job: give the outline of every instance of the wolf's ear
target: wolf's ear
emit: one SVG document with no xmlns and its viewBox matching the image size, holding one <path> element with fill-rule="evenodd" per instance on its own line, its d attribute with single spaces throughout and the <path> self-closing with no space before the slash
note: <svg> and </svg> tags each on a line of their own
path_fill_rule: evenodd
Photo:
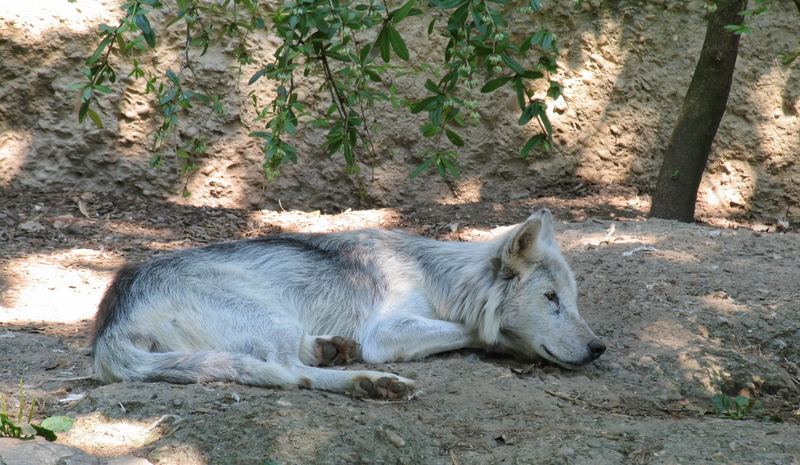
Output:
<svg viewBox="0 0 800 465">
<path fill-rule="evenodd" d="M 522 269 L 537 261 L 542 257 L 544 249 L 555 246 L 555 240 L 552 222 L 552 216 L 549 210 L 541 209 L 532 214 L 525 222 L 514 228 L 502 242 L 499 255 L 495 258 L 494 267 L 501 276 L 508 278 L 515 276 Z"/>
</svg>

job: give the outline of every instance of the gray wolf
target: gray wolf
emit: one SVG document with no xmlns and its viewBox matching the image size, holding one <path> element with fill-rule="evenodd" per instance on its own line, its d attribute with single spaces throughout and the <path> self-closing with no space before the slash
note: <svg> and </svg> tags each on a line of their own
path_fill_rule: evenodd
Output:
<svg viewBox="0 0 800 465">
<path fill-rule="evenodd" d="M 415 387 L 412 380 L 384 372 L 331 369 L 323 367 L 358 360 L 371 364 L 417 360 L 432 354 L 464 348 L 494 348 L 524 357 L 540 357 L 569 369 L 594 361 L 606 348 L 578 314 L 575 278 L 556 244 L 550 211 L 542 209 L 494 240 L 482 242 L 450 242 L 433 240 L 398 231 L 370 230 L 323 234 L 283 234 L 219 244 L 164 255 L 142 265 L 124 267 L 116 276 L 103 297 L 96 315 L 93 360 L 95 376 L 104 382 L 158 380 L 181 383 L 221 380 L 256 386 L 296 386 L 391 400 L 409 396 Z"/>
</svg>

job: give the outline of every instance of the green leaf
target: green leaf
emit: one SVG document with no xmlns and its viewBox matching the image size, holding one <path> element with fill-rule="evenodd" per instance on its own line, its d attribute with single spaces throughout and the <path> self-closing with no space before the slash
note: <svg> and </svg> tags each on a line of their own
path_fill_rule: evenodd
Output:
<svg viewBox="0 0 800 465">
<path fill-rule="evenodd" d="M 166 74 L 169 80 L 176 86 L 180 86 L 180 81 L 178 77 L 175 72 L 174 73 L 171 69 L 167 69 Z"/>
<path fill-rule="evenodd" d="M 367 44 L 360 50 L 359 55 L 359 61 L 362 65 L 367 63 L 367 59 L 371 50 L 372 46 L 369 44 Z"/>
<path fill-rule="evenodd" d="M 458 179 L 460 176 L 460 172 L 458 168 L 456 163 L 455 163 L 448 157 L 441 157 L 441 161 L 445 168 L 454 178 Z"/>
<path fill-rule="evenodd" d="M 447 172 L 445 167 L 441 159 L 437 159 L 436 161 L 436 165 L 435 165 L 439 174 L 442 178 L 446 177 Z"/>
<path fill-rule="evenodd" d="M 463 140 L 458 134 L 453 131 L 449 129 L 445 129 L 445 133 L 447 137 L 452 143 L 458 147 L 463 147 L 465 144 Z"/>
<path fill-rule="evenodd" d="M 55 416 L 44 419 L 41 423 L 41 427 L 42 427 L 54 432 L 66 432 L 72 427 L 74 423 L 74 419 L 67 416 Z"/>
<path fill-rule="evenodd" d="M 548 89 L 547 94 L 548 98 L 550 98 L 554 100 L 558 98 L 561 94 L 561 86 L 559 82 L 555 81 L 550 81 L 550 86 Z"/>
<path fill-rule="evenodd" d="M 398 9 L 391 13 L 390 14 L 393 23 L 398 23 L 408 16 L 408 15 L 415 4 L 416 0 L 409 0 Z"/>
<path fill-rule="evenodd" d="M 376 82 L 382 82 L 382 78 L 381 77 L 378 73 L 371 69 L 367 68 L 364 69 L 364 70 L 366 74 L 367 74 L 371 81 Z"/>
<path fill-rule="evenodd" d="M 99 116 L 95 111 L 88 107 L 86 112 L 97 128 L 101 128 L 102 129 L 104 127 L 102 121 Z"/>
<path fill-rule="evenodd" d="M 421 128 L 422 133 L 424 137 L 432 137 L 440 132 L 440 127 L 435 124 L 429 122 L 424 124 Z"/>
<path fill-rule="evenodd" d="M 752 400 L 748 397 L 739 395 L 734 398 L 735 403 L 739 410 L 746 411 L 750 405 L 751 401 Z"/>
<path fill-rule="evenodd" d="M 520 64 L 510 56 L 505 54 L 501 54 L 501 57 L 504 63 L 516 73 L 520 75 L 524 75 L 525 71 L 521 64 Z"/>
<path fill-rule="evenodd" d="M 519 119 L 518 124 L 522 126 L 528 123 L 530 120 L 539 115 L 539 107 L 536 102 L 532 102 L 526 106 L 522 112 Z"/>
<path fill-rule="evenodd" d="M 56 440 L 57 438 L 56 434 L 50 429 L 37 425 L 31 424 L 30 426 L 34 429 L 37 435 L 42 437 L 48 441 L 52 442 Z"/>
<path fill-rule="evenodd" d="M 148 20 L 146 16 L 142 14 L 139 14 L 134 17 L 134 21 L 141 31 L 147 43 L 150 48 L 155 48 L 156 44 L 156 40 L 155 35 Z"/>
<path fill-rule="evenodd" d="M 544 128 L 548 138 L 552 138 L 553 130 L 552 125 L 547 115 L 545 109 L 539 113 L 538 117 Z"/>
<path fill-rule="evenodd" d="M 715 394 L 711 399 L 712 406 L 716 413 L 722 413 L 726 410 L 724 403 L 724 397 L 728 397 L 721 394 Z"/>
<path fill-rule="evenodd" d="M 542 72 L 538 71 L 527 70 L 520 74 L 520 76 L 525 78 L 528 79 L 539 79 L 543 77 L 544 75 Z"/>
<path fill-rule="evenodd" d="M 254 137 L 256 137 L 266 139 L 271 139 L 273 135 L 269 132 L 265 131 L 254 131 L 249 134 L 249 136 Z"/>
<path fill-rule="evenodd" d="M 388 32 L 388 36 L 391 43 L 392 48 L 399 57 L 404 61 L 408 61 L 410 57 L 409 52 L 405 43 L 398 31 L 391 25 L 387 25 Z"/>
<path fill-rule="evenodd" d="M 85 62 L 87 66 L 91 66 L 95 64 L 99 59 L 102 54 L 109 45 L 113 36 L 108 35 L 104 38 L 95 50 L 93 54 Z"/>
<path fill-rule="evenodd" d="M 186 10 L 182 10 L 180 11 L 179 11 L 178 15 L 171 17 L 166 21 L 164 28 L 168 28 L 170 27 L 184 17 L 186 13 Z"/>
<path fill-rule="evenodd" d="M 466 21 L 469 14 L 469 10 L 470 2 L 466 1 L 460 7 L 455 10 L 450 17 L 447 27 L 449 32 L 453 35 L 456 35 L 457 33 L 463 26 Z"/>
<path fill-rule="evenodd" d="M 434 32 L 433 31 L 435 24 L 437 18 L 435 16 L 430 22 L 427 29 L 427 34 L 430 35 Z"/>
<path fill-rule="evenodd" d="M 390 53 L 391 47 L 388 29 L 390 27 L 387 23 L 384 27 L 379 34 L 376 40 L 376 44 L 378 45 L 380 52 L 381 57 L 384 62 L 388 63 L 390 60 Z"/>
<path fill-rule="evenodd" d="M 481 89 L 481 93 L 487 93 L 492 92 L 505 84 L 513 78 L 510 76 L 503 76 L 491 80 L 486 83 Z"/>
<path fill-rule="evenodd" d="M 77 82 L 70 84 L 67 88 L 68 91 L 73 91 L 82 90 L 89 85 L 85 82 Z"/>
<path fill-rule="evenodd" d="M 436 108 L 438 101 L 438 96 L 432 96 L 415 103 L 411 105 L 410 110 L 412 114 L 416 114 L 424 110 L 430 111 Z"/>
<path fill-rule="evenodd" d="M 248 85 L 251 85 L 257 81 L 263 76 L 267 73 L 266 69 L 262 69 L 254 73 L 251 77 L 248 82 Z"/>
<path fill-rule="evenodd" d="M 541 41 L 540 47 L 545 51 L 551 51 L 555 48 L 554 46 L 555 38 L 552 33 L 546 32 L 543 37 Z"/>
<path fill-rule="evenodd" d="M 724 26 L 724 29 L 728 31 L 738 35 L 748 34 L 752 32 L 752 27 L 745 25 L 730 24 Z"/>
<path fill-rule="evenodd" d="M 432 92 L 436 94 L 442 94 L 442 90 L 438 87 L 438 85 L 434 83 L 431 79 L 427 79 L 425 83 L 425 88 Z"/>
<path fill-rule="evenodd" d="M 414 169 L 410 175 L 410 178 L 416 178 L 426 170 L 432 165 L 434 161 L 433 157 L 426 159 L 422 164 L 421 164 Z"/>
<path fill-rule="evenodd" d="M 520 77 L 516 79 L 515 78 L 513 86 L 516 93 L 517 100 L 518 106 L 522 111 L 526 108 L 526 96 L 523 81 Z"/>
<path fill-rule="evenodd" d="M 550 148 L 550 144 L 548 139 L 545 134 L 539 133 L 530 138 L 526 143 L 521 150 L 520 154 L 523 159 L 527 159 L 531 150 L 535 148 L 539 148 L 544 151 L 548 151 Z"/>
</svg>

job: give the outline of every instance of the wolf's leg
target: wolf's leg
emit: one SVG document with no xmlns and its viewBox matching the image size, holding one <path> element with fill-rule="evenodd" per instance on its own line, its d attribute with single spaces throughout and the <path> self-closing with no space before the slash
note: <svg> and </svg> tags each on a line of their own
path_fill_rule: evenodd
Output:
<svg viewBox="0 0 800 465">
<path fill-rule="evenodd" d="M 404 315 L 378 321 L 367 327 L 360 339 L 362 343 L 362 359 L 368 363 L 380 363 L 392 361 L 402 361 L 415 360 L 437 353 L 466 348 L 476 348 L 481 346 L 477 336 L 463 324 L 414 316 Z"/>
<path fill-rule="evenodd" d="M 299 358 L 305 365 L 320 366 L 343 365 L 360 359 L 360 344 L 350 338 L 339 336 L 321 336 L 305 335 L 301 343 L 299 354 Z"/>
<path fill-rule="evenodd" d="M 299 386 L 311 389 L 317 389 L 340 393 L 346 393 L 358 397 L 366 397 L 384 399 L 398 399 L 407 398 L 413 391 L 414 381 L 393 374 L 374 371 L 349 371 L 302 366 L 292 368 L 292 373 L 299 377 Z"/>
</svg>

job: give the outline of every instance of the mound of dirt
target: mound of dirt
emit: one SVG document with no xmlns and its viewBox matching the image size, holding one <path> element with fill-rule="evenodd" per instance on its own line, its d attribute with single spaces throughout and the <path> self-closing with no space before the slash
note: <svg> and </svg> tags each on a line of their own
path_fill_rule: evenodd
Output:
<svg viewBox="0 0 800 465">
<path fill-rule="evenodd" d="M 562 82 L 564 97 L 547 108 L 555 130 L 555 149 L 524 161 L 516 154 L 536 127 L 518 127 L 513 94 L 501 90 L 488 96 L 474 90 L 480 105 L 480 124 L 460 131 L 467 144 L 458 152 L 463 178 L 447 183 L 431 172 L 412 180 L 408 174 L 427 157 L 435 142 L 420 136 L 421 116 L 389 107 L 376 109 L 374 125 L 376 160 L 360 154 L 360 176 L 344 176 L 342 158 L 323 156 L 324 131 L 304 127 L 294 139 L 301 159 L 270 184 L 263 182 L 260 142 L 247 134 L 260 128 L 247 93 L 254 90 L 266 103 L 274 88 L 265 78 L 248 87 L 251 75 L 270 61 L 279 41 L 273 36 L 252 34 L 249 40 L 255 62 L 245 67 L 232 66 L 234 43 L 213 47 L 201 58 L 198 50 L 191 53 L 198 79 L 184 69 L 181 78 L 211 94 L 221 95 L 228 111 L 224 118 L 212 118 L 201 109 L 183 121 L 173 140 L 175 148 L 201 134 L 210 141 L 208 154 L 187 185 L 193 196 L 185 200 L 174 156 L 159 170 L 150 169 L 150 148 L 157 112 L 141 81 L 125 78 L 131 66 L 121 66 L 116 90 L 101 106 L 104 129 L 76 123 L 77 96 L 68 86 L 80 80 L 83 63 L 98 43 L 94 30 L 100 23 L 117 24 L 121 0 L 78 0 L 69 3 L 39 2 L 35 8 L 23 2 L 0 11 L 0 121 L 0 185 L 44 187 L 62 185 L 84 192 L 123 191 L 197 206 L 342 210 L 353 208 L 501 202 L 538 196 L 547 187 L 582 193 L 587 184 L 622 185 L 650 193 L 703 40 L 705 1 L 583 1 L 583 9 L 575 9 L 573 0 L 543 1 L 545 9 L 535 20 L 556 33 L 562 50 L 561 69 L 553 78 Z M 797 222 L 800 215 L 800 165 L 796 163 L 800 140 L 800 67 L 784 68 L 777 55 L 795 48 L 798 39 L 797 14 L 790 2 L 773 2 L 767 15 L 759 17 L 754 32 L 743 39 L 728 110 L 721 124 L 700 193 L 701 210 Z M 430 18 L 425 15 L 404 21 L 400 26 L 412 53 L 411 63 L 440 63 L 446 41 L 425 31 Z M 153 16 L 160 48 L 140 60 L 162 77 L 167 69 L 180 70 L 185 40 L 177 26 L 162 34 L 158 15 Z M 412 68 L 395 81 L 402 98 L 421 99 L 425 77 Z M 301 99 L 313 108 L 328 108 L 327 93 L 318 91 L 319 82 L 298 81 Z M 530 91 L 542 96 L 547 89 L 535 87 Z"/>
</svg>

